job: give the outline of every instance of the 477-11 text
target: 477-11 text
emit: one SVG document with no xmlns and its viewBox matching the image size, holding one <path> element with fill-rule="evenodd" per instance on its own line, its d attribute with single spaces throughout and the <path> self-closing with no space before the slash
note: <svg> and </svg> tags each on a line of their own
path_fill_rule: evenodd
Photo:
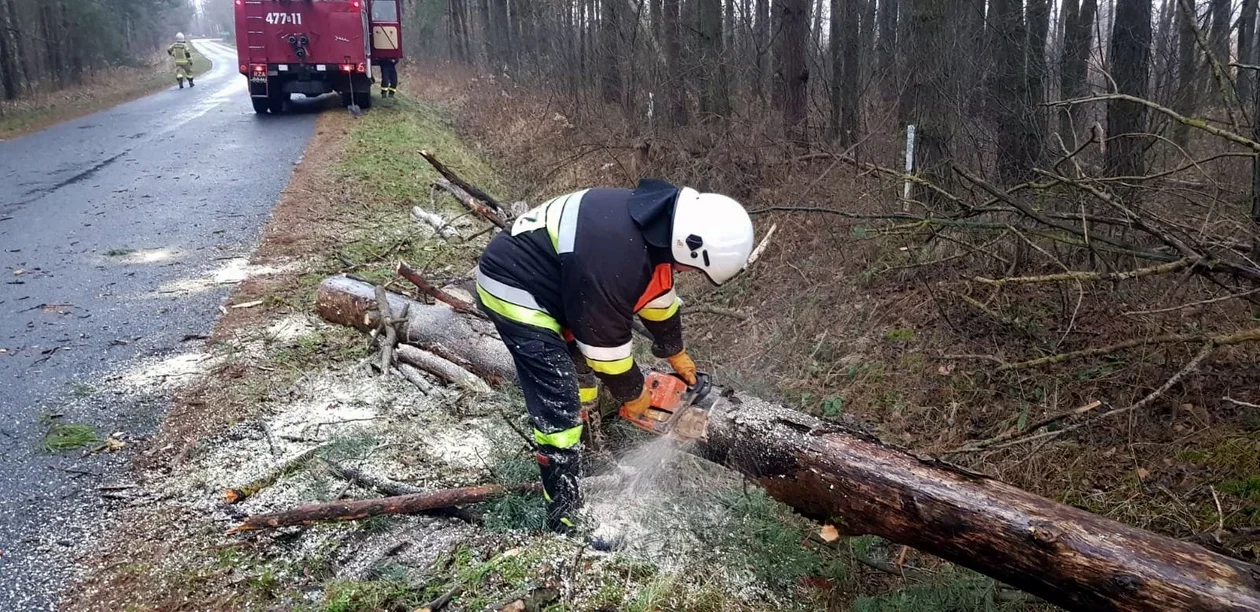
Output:
<svg viewBox="0 0 1260 612">
<path fill-rule="evenodd" d="M 265 20 L 268 24 L 279 25 L 302 25 L 302 13 L 296 13 L 270 12 L 266 15 Z"/>
</svg>

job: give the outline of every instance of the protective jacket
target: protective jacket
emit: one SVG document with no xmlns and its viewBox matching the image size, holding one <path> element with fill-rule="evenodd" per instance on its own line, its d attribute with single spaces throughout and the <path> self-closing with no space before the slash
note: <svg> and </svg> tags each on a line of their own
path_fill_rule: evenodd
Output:
<svg viewBox="0 0 1260 612">
<path fill-rule="evenodd" d="M 509 232 L 502 233 L 491 242 L 479 262 L 477 288 L 481 304 L 497 314 L 514 321 L 550 330 L 572 340 L 618 402 L 625 402 L 640 396 L 644 377 L 632 358 L 632 318 L 637 314 L 654 337 L 653 352 L 658 357 L 670 357 L 683 349 L 679 299 L 673 288 L 672 258 L 669 246 L 673 209 L 679 189 L 663 180 L 643 180 L 635 190 L 604 188 L 583 190 L 552 199 L 518 218 Z"/>
<path fill-rule="evenodd" d="M 192 63 L 191 52 L 186 43 L 182 42 L 177 42 L 168 47 L 168 55 L 173 57 L 177 66 L 187 65 Z"/>
</svg>

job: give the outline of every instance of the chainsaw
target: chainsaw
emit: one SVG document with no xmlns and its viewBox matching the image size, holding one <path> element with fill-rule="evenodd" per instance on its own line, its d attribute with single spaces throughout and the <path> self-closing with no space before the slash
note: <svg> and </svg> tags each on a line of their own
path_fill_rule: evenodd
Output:
<svg viewBox="0 0 1260 612">
<path fill-rule="evenodd" d="M 650 407 L 638 417 L 622 414 L 624 418 L 636 427 L 658 435 L 674 437 L 685 440 L 706 439 L 710 411 L 716 402 L 716 396 L 711 395 L 712 387 L 710 376 L 705 373 L 696 373 L 697 383 L 690 386 L 677 374 L 652 371 L 646 376 L 645 387 L 651 395 Z"/>
</svg>

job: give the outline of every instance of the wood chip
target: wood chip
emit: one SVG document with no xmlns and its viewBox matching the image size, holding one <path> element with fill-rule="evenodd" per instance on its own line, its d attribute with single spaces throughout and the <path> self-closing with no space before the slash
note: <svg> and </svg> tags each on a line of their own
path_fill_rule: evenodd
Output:
<svg viewBox="0 0 1260 612">
<path fill-rule="evenodd" d="M 819 530 L 819 536 L 824 542 L 831 543 L 837 541 L 840 537 L 838 530 L 834 525 L 824 525 Z"/>
<path fill-rule="evenodd" d="M 230 308 L 237 309 L 251 308 L 262 305 L 264 302 L 264 300 L 256 300 L 247 302 L 231 305 Z"/>
</svg>

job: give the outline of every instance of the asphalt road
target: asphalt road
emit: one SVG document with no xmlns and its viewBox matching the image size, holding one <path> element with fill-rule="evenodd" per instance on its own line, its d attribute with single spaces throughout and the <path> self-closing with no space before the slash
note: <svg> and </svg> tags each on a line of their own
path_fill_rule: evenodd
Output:
<svg viewBox="0 0 1260 612">
<path fill-rule="evenodd" d="M 209 41 L 195 42 L 215 67 L 198 78 L 195 89 L 170 90 L 0 144 L 0 364 L 0 610 L 49 610 L 75 576 L 74 560 L 89 550 L 92 539 L 120 501 L 105 499 L 98 487 L 126 479 L 127 453 L 48 452 L 42 446 L 50 422 L 89 424 L 103 435 L 123 431 L 129 439 L 142 438 L 155 430 L 169 404 L 169 388 L 146 378 L 128 388 L 123 373 L 201 348 L 186 336 L 208 334 L 231 287 L 230 269 L 253 250 L 263 225 L 313 132 L 314 113 L 256 117 L 236 66 L 235 49 Z"/>
</svg>

